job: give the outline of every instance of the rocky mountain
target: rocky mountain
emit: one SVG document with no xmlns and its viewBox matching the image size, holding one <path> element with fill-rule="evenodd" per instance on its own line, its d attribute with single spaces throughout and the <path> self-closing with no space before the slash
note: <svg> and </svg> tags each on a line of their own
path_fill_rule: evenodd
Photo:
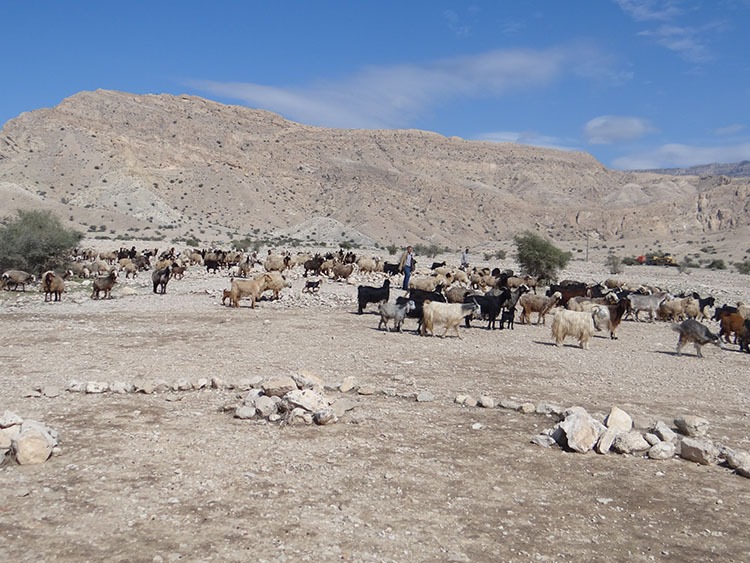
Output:
<svg viewBox="0 0 750 563">
<path fill-rule="evenodd" d="M 697 176 L 706 175 L 722 175 L 730 177 L 745 178 L 750 178 L 750 161 L 744 160 L 737 163 L 714 163 L 683 168 L 652 169 L 645 172 L 647 172 L 677 176 L 693 175 Z"/>
<path fill-rule="evenodd" d="M 52 108 L 25 113 L 8 122 L 0 132 L 0 214 L 13 214 L 16 208 L 48 209 L 79 229 L 104 236 L 161 237 L 168 241 L 191 236 L 206 244 L 245 237 L 292 236 L 308 241 L 396 244 L 422 242 L 455 248 L 511 239 L 513 235 L 528 228 L 559 241 L 660 239 L 665 240 L 746 232 L 750 221 L 750 180 L 720 176 L 686 176 L 609 170 L 588 154 L 515 145 L 461 140 L 418 130 L 349 130 L 317 128 L 290 122 L 273 113 L 220 104 L 193 96 L 139 95 L 110 91 L 80 92 Z"/>
</svg>

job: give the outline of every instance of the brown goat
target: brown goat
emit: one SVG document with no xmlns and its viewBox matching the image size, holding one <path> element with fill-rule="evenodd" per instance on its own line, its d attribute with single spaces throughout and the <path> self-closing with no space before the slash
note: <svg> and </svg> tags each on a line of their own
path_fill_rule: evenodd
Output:
<svg viewBox="0 0 750 563">
<path fill-rule="evenodd" d="M 719 337 L 724 337 L 725 342 L 729 343 L 730 341 L 729 336 L 734 333 L 734 343 L 737 343 L 739 335 L 742 329 L 745 319 L 740 313 L 729 313 L 721 316 L 720 321 L 721 331 L 720 329 Z"/>
<path fill-rule="evenodd" d="M 45 272 L 42 277 L 42 289 L 45 294 L 45 302 L 54 301 L 61 301 L 61 295 L 65 290 L 64 280 L 61 276 L 50 270 Z"/>
<path fill-rule="evenodd" d="M 114 268 L 110 271 L 108 276 L 95 278 L 93 284 L 93 288 L 91 296 L 92 299 L 100 299 L 100 293 L 104 292 L 104 298 L 109 299 L 111 298 L 111 291 L 117 280 L 117 270 Z"/>
</svg>

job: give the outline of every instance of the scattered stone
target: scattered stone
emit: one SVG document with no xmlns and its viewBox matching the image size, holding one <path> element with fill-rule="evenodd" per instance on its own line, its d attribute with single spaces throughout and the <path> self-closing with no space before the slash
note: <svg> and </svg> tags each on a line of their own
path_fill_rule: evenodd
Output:
<svg viewBox="0 0 750 563">
<path fill-rule="evenodd" d="M 643 435 L 644 439 L 652 446 L 653 446 L 661 442 L 660 438 L 656 435 L 652 433 L 646 433 L 644 434 Z"/>
<path fill-rule="evenodd" d="M 109 391 L 109 384 L 105 382 L 100 382 L 90 381 L 86 383 L 85 392 L 88 394 L 100 394 Z"/>
<path fill-rule="evenodd" d="M 577 452 L 585 453 L 594 447 L 601 433 L 604 429 L 602 425 L 588 414 L 584 409 L 576 410 L 568 409 L 566 417 L 558 426 L 565 434 L 565 447 Z"/>
<path fill-rule="evenodd" d="M 472 424 L 471 428 L 473 429 L 471 430 L 479 430 L 484 427 L 483 426 L 481 423 L 477 422 L 473 424 Z"/>
<path fill-rule="evenodd" d="M 241 405 L 243 406 L 237 407 L 234 414 L 235 418 L 244 419 L 249 419 L 254 418 L 257 410 L 253 407 L 245 405 Z"/>
<path fill-rule="evenodd" d="M 306 372 L 301 372 L 290 375 L 300 389 L 310 389 L 320 394 L 324 393 L 324 383 L 321 377 L 314 374 Z"/>
<path fill-rule="evenodd" d="M 726 460 L 728 466 L 732 469 L 737 469 L 741 467 L 750 468 L 750 454 L 746 452 L 736 451 L 726 448 L 720 454 L 722 458 Z M 1 443 L 0 447 L 2 447 Z"/>
<path fill-rule="evenodd" d="M 278 410 L 277 403 L 273 398 L 263 395 L 256 397 L 253 402 L 253 406 L 257 412 L 261 417 L 266 418 L 270 417 L 272 414 L 276 414 Z"/>
<path fill-rule="evenodd" d="M 661 441 L 674 443 L 678 440 L 677 435 L 671 428 L 661 421 L 657 421 L 653 428 L 653 433 L 661 439 Z"/>
<path fill-rule="evenodd" d="M 464 405 L 465 401 L 469 398 L 469 395 L 462 394 L 458 394 L 454 400 L 455 403 L 462 405 Z"/>
<path fill-rule="evenodd" d="M 535 436 L 531 439 L 531 443 L 546 448 L 556 445 L 556 441 L 553 437 L 549 435 L 540 434 Z"/>
<path fill-rule="evenodd" d="M 695 437 L 702 437 L 707 434 L 709 426 L 709 421 L 701 417 L 693 415 L 688 415 L 674 419 L 674 423 L 679 432 L 686 436 Z"/>
<path fill-rule="evenodd" d="M 464 406 L 469 407 L 475 407 L 479 404 L 476 398 L 470 396 L 463 402 Z"/>
<path fill-rule="evenodd" d="M 211 385 L 210 384 L 209 380 L 206 378 L 199 378 L 194 385 L 195 390 L 196 389 L 202 389 L 207 388 Z"/>
<path fill-rule="evenodd" d="M 612 447 L 613 443 L 619 432 L 618 430 L 611 428 L 607 428 L 600 436 L 594 448 L 595 451 L 600 454 L 607 454 Z"/>
<path fill-rule="evenodd" d="M 339 384 L 338 390 L 342 393 L 347 393 L 354 390 L 357 386 L 355 378 L 352 376 L 348 376 Z"/>
<path fill-rule="evenodd" d="M 395 397 L 397 393 L 397 392 L 395 388 L 385 388 L 381 390 L 382 394 L 389 397 Z"/>
<path fill-rule="evenodd" d="M 650 459 L 659 460 L 664 460 L 673 458 L 676 452 L 676 446 L 671 442 L 662 442 L 660 441 L 652 446 L 648 451 L 647 454 Z"/>
<path fill-rule="evenodd" d="M 684 459 L 704 465 L 710 465 L 716 463 L 718 458 L 718 451 L 711 441 L 705 439 L 686 437 L 681 441 L 680 456 Z"/>
<path fill-rule="evenodd" d="M 505 409 L 513 410 L 518 411 L 521 405 L 519 402 L 509 399 L 501 399 L 499 402 L 499 406 Z"/>
<path fill-rule="evenodd" d="M 323 410 L 328 409 L 329 405 L 325 398 L 321 395 L 309 389 L 302 390 L 296 389 L 284 395 L 283 400 L 295 407 L 299 407 L 311 413 Z"/>
<path fill-rule="evenodd" d="M 54 398 L 60 396 L 60 389 L 56 387 L 52 386 L 45 386 L 40 389 L 41 394 L 46 397 L 50 398 Z"/>
<path fill-rule="evenodd" d="M 193 384 L 189 380 L 181 379 L 174 383 L 172 387 L 173 391 L 188 391 L 193 390 Z"/>
<path fill-rule="evenodd" d="M 561 406 L 551 403 L 541 402 L 536 405 L 535 413 L 545 415 L 554 415 L 559 416 L 562 414 L 563 410 Z"/>
<path fill-rule="evenodd" d="M 114 393 L 123 394 L 131 392 L 134 390 L 134 386 L 132 384 L 119 381 L 113 382 L 110 386 L 110 391 Z"/>
<path fill-rule="evenodd" d="M 0 419 L 0 428 L 7 428 L 13 426 L 22 424 L 23 420 L 22 418 L 12 411 L 6 410 L 3 415 Z"/>
<path fill-rule="evenodd" d="M 331 407 L 338 418 L 343 417 L 345 413 L 355 408 L 358 404 L 357 402 L 351 399 L 345 397 L 337 399 L 332 403 Z"/>
<path fill-rule="evenodd" d="M 613 406 L 604 420 L 604 424 L 609 428 L 623 432 L 630 432 L 633 427 L 633 421 L 628 413 L 616 406 Z"/>
<path fill-rule="evenodd" d="M 67 390 L 71 392 L 78 392 L 82 393 L 85 392 L 86 384 L 87 383 L 75 380 L 72 380 L 68 385 Z"/>
<path fill-rule="evenodd" d="M 12 439 L 17 436 L 21 432 L 21 428 L 20 424 L 18 425 L 9 426 L 4 428 L 0 428 L 0 450 L 8 450 L 11 446 Z"/>
<path fill-rule="evenodd" d="M 536 406 L 532 403 L 528 402 L 526 403 L 520 404 L 517 409 L 517 411 L 523 414 L 530 414 L 535 412 L 536 410 Z"/>
<path fill-rule="evenodd" d="M 151 382 L 143 382 L 135 384 L 135 392 L 138 393 L 149 394 L 153 394 L 156 390 L 156 385 Z"/>
<path fill-rule="evenodd" d="M 246 391 L 247 390 L 253 389 L 254 386 L 249 378 L 240 378 L 234 385 L 235 389 Z"/>
<path fill-rule="evenodd" d="M 643 437 L 643 436 L 639 431 L 619 432 L 612 444 L 612 449 L 617 452 L 623 454 L 630 454 L 638 452 L 643 452 L 648 450 L 652 447 Z"/>
<path fill-rule="evenodd" d="M 211 379 L 211 387 L 215 389 L 219 389 L 220 390 L 225 388 L 225 384 L 223 380 L 219 377 L 213 376 Z"/>
<path fill-rule="evenodd" d="M 23 431 L 13 438 L 11 446 L 11 451 L 16 461 L 20 465 L 39 464 L 44 462 L 49 458 L 56 443 L 50 434 L 39 428 L 30 428 Z"/>
<path fill-rule="evenodd" d="M 320 425 L 324 425 L 338 421 L 336 414 L 332 408 L 326 408 L 321 410 L 320 410 L 313 413 L 313 419 L 314 423 Z"/>
<path fill-rule="evenodd" d="M 423 391 L 419 393 L 418 393 L 416 397 L 416 401 L 419 402 L 429 402 L 434 401 L 434 395 L 428 391 Z"/>
<path fill-rule="evenodd" d="M 376 390 L 374 387 L 370 386 L 360 386 L 357 390 L 357 394 L 362 395 L 368 396 L 376 394 Z"/>
<path fill-rule="evenodd" d="M 481 407 L 490 409 L 495 408 L 496 404 L 495 400 L 492 398 L 488 396 L 480 396 L 478 404 Z"/>
<path fill-rule="evenodd" d="M 282 397 L 291 391 L 297 390 L 297 385 L 291 377 L 287 376 L 280 376 L 278 377 L 273 377 L 264 382 L 261 387 L 266 395 Z"/>
</svg>

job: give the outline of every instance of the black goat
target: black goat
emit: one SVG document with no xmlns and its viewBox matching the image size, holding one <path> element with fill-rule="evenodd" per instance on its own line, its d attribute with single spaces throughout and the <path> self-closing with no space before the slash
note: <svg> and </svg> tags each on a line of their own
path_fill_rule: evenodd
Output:
<svg viewBox="0 0 750 563">
<path fill-rule="evenodd" d="M 491 295 L 473 294 L 466 295 L 464 299 L 464 303 L 469 303 L 476 302 L 480 307 L 481 318 L 489 320 L 486 328 L 489 330 L 494 330 L 496 321 L 502 310 L 505 304 L 511 298 L 511 292 L 508 288 L 504 288 L 496 294 Z M 470 316 L 466 316 L 465 321 L 466 327 L 470 329 Z"/>
<path fill-rule="evenodd" d="M 156 270 L 152 273 L 153 288 L 153 292 L 162 295 L 166 293 L 166 287 L 169 280 L 171 276 L 171 270 L 169 266 L 162 269 Z"/>
<path fill-rule="evenodd" d="M 204 265 L 208 274 L 212 269 L 214 273 L 218 273 L 219 267 L 220 269 L 220 264 L 219 260 L 213 259 L 204 259 Z"/>
<path fill-rule="evenodd" d="M 693 292 L 691 296 L 698 301 L 700 313 L 699 318 L 709 318 L 705 313 L 706 307 L 715 307 L 715 298 L 711 296 L 701 298 L 697 292 Z"/>
<path fill-rule="evenodd" d="M 365 308 L 368 303 L 374 303 L 387 302 L 389 299 L 390 279 L 386 279 L 383 283 L 382 287 L 365 286 L 363 285 L 358 286 L 358 314 L 362 314 Z"/>
<path fill-rule="evenodd" d="M 392 264 L 388 262 L 384 262 L 383 267 L 383 271 L 388 275 L 396 275 L 400 273 L 400 269 L 399 264 Z"/>
<path fill-rule="evenodd" d="M 446 262 L 444 261 L 442 262 L 433 262 L 431 269 L 433 270 L 437 268 L 444 267 L 446 266 Z"/>
</svg>

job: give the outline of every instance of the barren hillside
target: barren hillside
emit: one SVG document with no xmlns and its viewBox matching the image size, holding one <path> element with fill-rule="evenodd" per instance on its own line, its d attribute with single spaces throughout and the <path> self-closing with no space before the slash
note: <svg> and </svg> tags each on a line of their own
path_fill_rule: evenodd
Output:
<svg viewBox="0 0 750 563">
<path fill-rule="evenodd" d="M 138 95 L 110 91 L 81 92 L 52 108 L 25 113 L 7 123 L 0 134 L 0 214 L 11 214 L 17 207 L 49 209 L 83 231 L 143 237 L 195 237 L 203 243 L 224 242 L 248 235 L 289 235 L 312 241 L 375 243 L 432 242 L 453 247 L 507 240 L 522 229 L 532 229 L 560 241 L 581 242 L 588 232 L 593 241 L 678 241 L 735 237 L 747 232 L 750 224 L 750 180 L 717 176 L 669 176 L 647 173 L 625 173 L 607 169 L 590 155 L 517 145 L 467 141 L 414 130 L 346 130 L 315 128 L 290 122 L 274 114 L 188 96 Z"/>
</svg>

